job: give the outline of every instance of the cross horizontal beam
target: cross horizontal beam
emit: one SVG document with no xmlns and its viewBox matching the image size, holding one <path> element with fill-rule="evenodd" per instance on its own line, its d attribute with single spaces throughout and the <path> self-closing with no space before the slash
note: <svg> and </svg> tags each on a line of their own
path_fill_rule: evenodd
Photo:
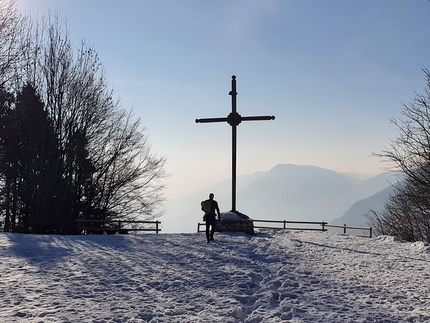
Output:
<svg viewBox="0 0 430 323">
<path fill-rule="evenodd" d="M 212 118 L 196 119 L 195 122 L 198 123 L 208 123 L 223 122 L 227 122 L 228 120 L 228 118 L 224 117 L 226 118 Z"/>
<path fill-rule="evenodd" d="M 196 123 L 206 123 L 223 122 L 227 122 L 232 126 L 237 126 L 243 121 L 250 121 L 271 120 L 275 120 L 275 116 L 258 116 L 242 117 L 239 113 L 235 112 L 237 113 L 230 113 L 227 118 L 212 118 L 196 119 Z"/>
<path fill-rule="evenodd" d="M 275 120 L 275 116 L 250 116 L 246 117 L 241 117 L 241 120 L 244 121 L 252 121 L 269 120 Z"/>
<path fill-rule="evenodd" d="M 239 114 L 240 118 L 240 121 L 255 121 L 270 120 L 274 120 L 275 118 L 275 116 L 253 116 L 241 117 Z M 208 118 L 196 119 L 195 122 L 198 123 L 209 123 L 224 122 L 228 122 L 229 120 L 228 116 L 223 118 Z"/>
</svg>

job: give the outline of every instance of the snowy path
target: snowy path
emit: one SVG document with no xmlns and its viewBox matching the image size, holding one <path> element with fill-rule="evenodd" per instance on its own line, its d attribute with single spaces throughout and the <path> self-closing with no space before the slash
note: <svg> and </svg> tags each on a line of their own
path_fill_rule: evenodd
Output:
<svg viewBox="0 0 430 323">
<path fill-rule="evenodd" d="M 381 237 L 373 240 L 330 233 L 289 231 L 282 233 L 266 234 L 262 233 L 251 237 L 239 234 L 217 234 L 215 243 L 207 244 L 202 234 L 179 234 L 104 236 L 45 236 L 10 234 L 0 234 L 0 296 L 2 300 L 0 322 L 283 322 L 430 322 L 430 248 L 421 243 L 402 243 L 390 237 Z"/>
</svg>

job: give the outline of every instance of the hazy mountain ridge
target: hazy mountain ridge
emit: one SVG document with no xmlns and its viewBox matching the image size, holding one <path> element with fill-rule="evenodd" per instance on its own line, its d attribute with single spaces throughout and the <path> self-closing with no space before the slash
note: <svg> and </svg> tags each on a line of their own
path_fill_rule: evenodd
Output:
<svg viewBox="0 0 430 323">
<path fill-rule="evenodd" d="M 366 180 L 318 167 L 312 166 L 301 166 L 289 164 L 278 164 L 267 172 L 261 172 L 237 178 L 237 210 L 255 219 L 310 221 L 323 221 L 330 222 L 334 219 L 339 219 L 358 201 L 365 199 L 383 190 L 391 185 L 395 177 L 392 173 L 383 173 Z M 231 180 L 225 180 L 197 191 L 191 195 L 171 201 L 166 203 L 166 214 L 161 219 L 165 232 L 195 232 L 197 224 L 201 219 L 203 215 L 199 205 L 202 200 L 206 199 L 210 192 L 214 192 L 222 212 L 231 210 Z"/>
<path fill-rule="evenodd" d="M 238 209 L 242 212 L 251 216 L 252 218 L 281 220 L 285 219 L 309 221 L 318 220 L 329 217 L 334 217 L 326 214 L 338 209 L 332 204 L 338 201 L 337 205 L 340 205 L 341 214 L 351 205 L 357 195 L 352 181 L 347 177 L 335 172 L 320 168 L 308 166 L 298 166 L 297 165 L 277 165 L 265 175 L 254 182 L 240 193 L 240 202 L 238 199 Z M 331 204 L 330 208 L 326 207 Z"/>
<path fill-rule="evenodd" d="M 352 205 L 350 209 L 345 212 L 340 218 L 335 219 L 330 222 L 332 224 L 341 225 L 346 224 L 352 226 L 367 227 L 368 223 L 367 218 L 363 215 L 367 214 L 371 210 L 380 211 L 384 206 L 385 202 L 388 198 L 388 197 L 394 193 L 394 186 L 390 186 L 377 193 L 369 197 L 356 202 Z"/>
</svg>

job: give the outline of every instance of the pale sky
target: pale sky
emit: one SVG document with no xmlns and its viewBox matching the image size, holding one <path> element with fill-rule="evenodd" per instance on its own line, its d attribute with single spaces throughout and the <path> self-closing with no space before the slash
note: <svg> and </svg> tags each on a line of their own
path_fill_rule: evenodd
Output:
<svg viewBox="0 0 430 323">
<path fill-rule="evenodd" d="M 145 128 L 154 152 L 167 158 L 166 170 L 170 175 L 165 193 L 168 198 L 180 197 L 219 181 L 231 178 L 231 128 L 227 123 L 195 124 L 195 118 L 226 117 L 231 111 L 230 87 L 232 74 L 237 76 L 237 110 L 242 116 L 275 115 L 275 121 L 244 122 L 238 126 L 238 175 L 251 174 L 257 171 L 267 171 L 279 163 L 318 166 L 341 172 L 380 173 L 386 165 L 370 155 L 388 146 L 388 138 L 394 139 L 398 132 L 389 122 L 391 117 L 397 117 L 402 104 L 412 102 L 415 92 L 422 93 L 425 85 L 422 67 L 430 68 L 430 2 L 426 0 L 222 0 L 212 1 L 186 0 L 17 0 L 21 10 L 40 16 L 57 11 L 67 19 L 72 39 L 77 47 L 82 38 L 95 47 L 102 61 L 108 77 L 124 108 L 133 109 Z"/>
</svg>

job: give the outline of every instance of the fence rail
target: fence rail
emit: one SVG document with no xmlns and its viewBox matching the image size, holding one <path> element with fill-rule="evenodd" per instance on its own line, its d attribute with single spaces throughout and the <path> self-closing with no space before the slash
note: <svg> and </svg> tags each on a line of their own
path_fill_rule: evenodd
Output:
<svg viewBox="0 0 430 323">
<path fill-rule="evenodd" d="M 343 233 L 346 234 L 347 234 L 347 229 L 369 231 L 369 235 L 355 235 L 361 237 L 372 238 L 373 232 L 372 227 L 365 227 L 347 226 L 346 224 L 342 225 L 333 225 L 327 224 L 326 227 L 335 228 L 343 228 Z"/>
<path fill-rule="evenodd" d="M 82 234 L 97 233 L 101 233 L 114 234 L 116 233 L 125 234 L 131 231 L 135 232 L 139 231 L 154 232 L 159 233 L 161 230 L 160 226 L 161 222 L 159 221 L 137 221 L 115 220 L 95 220 L 79 219 L 75 221 L 79 224 L 78 225 L 77 230 L 82 230 Z M 130 224 L 150 224 L 155 225 L 155 227 L 147 228 L 136 228 L 130 227 Z M 116 224 L 116 225 L 105 227 L 94 226 L 94 224 Z"/>
<path fill-rule="evenodd" d="M 320 231 L 325 232 L 329 228 L 342 228 L 345 235 L 347 233 L 347 229 L 354 230 L 360 230 L 369 231 L 369 235 L 355 235 L 361 237 L 372 238 L 372 227 L 365 227 L 347 226 L 345 223 L 343 226 L 339 225 L 332 225 L 322 221 L 321 222 L 315 221 L 297 221 L 275 220 L 252 220 L 254 224 L 254 229 L 280 230 L 297 230 Z M 198 233 L 206 231 L 200 229 L 201 226 L 205 226 L 205 223 L 197 223 L 197 231 Z M 275 226 L 255 225 L 255 223 L 271 223 L 278 224 Z"/>
<path fill-rule="evenodd" d="M 324 228 L 327 224 L 327 222 L 307 221 L 296 221 L 276 220 L 252 220 L 254 223 L 254 228 L 257 229 L 261 229 L 282 230 L 286 229 L 293 230 L 300 230 L 321 231 L 328 231 Z M 282 226 L 267 226 L 255 225 L 256 222 L 263 223 L 273 223 L 282 224 Z M 288 226 L 288 224 L 292 224 L 295 226 Z M 302 227 L 297 227 L 296 225 L 302 225 Z M 315 227 L 315 225 L 317 225 L 320 227 Z"/>
<path fill-rule="evenodd" d="M 300 230 L 321 231 L 327 231 L 325 228 L 328 222 L 306 221 L 297 221 L 275 220 L 251 220 L 254 224 L 254 228 L 257 229 L 283 230 L 285 229 L 294 230 Z M 255 225 L 256 222 L 263 223 L 273 223 L 280 224 L 283 226 L 267 226 Z M 197 231 L 198 233 L 206 231 L 200 229 L 201 226 L 205 226 L 205 223 L 197 223 Z M 287 226 L 287 224 L 295 224 L 302 225 L 302 227 L 295 227 Z M 317 225 L 320 227 L 313 227 Z"/>
</svg>

